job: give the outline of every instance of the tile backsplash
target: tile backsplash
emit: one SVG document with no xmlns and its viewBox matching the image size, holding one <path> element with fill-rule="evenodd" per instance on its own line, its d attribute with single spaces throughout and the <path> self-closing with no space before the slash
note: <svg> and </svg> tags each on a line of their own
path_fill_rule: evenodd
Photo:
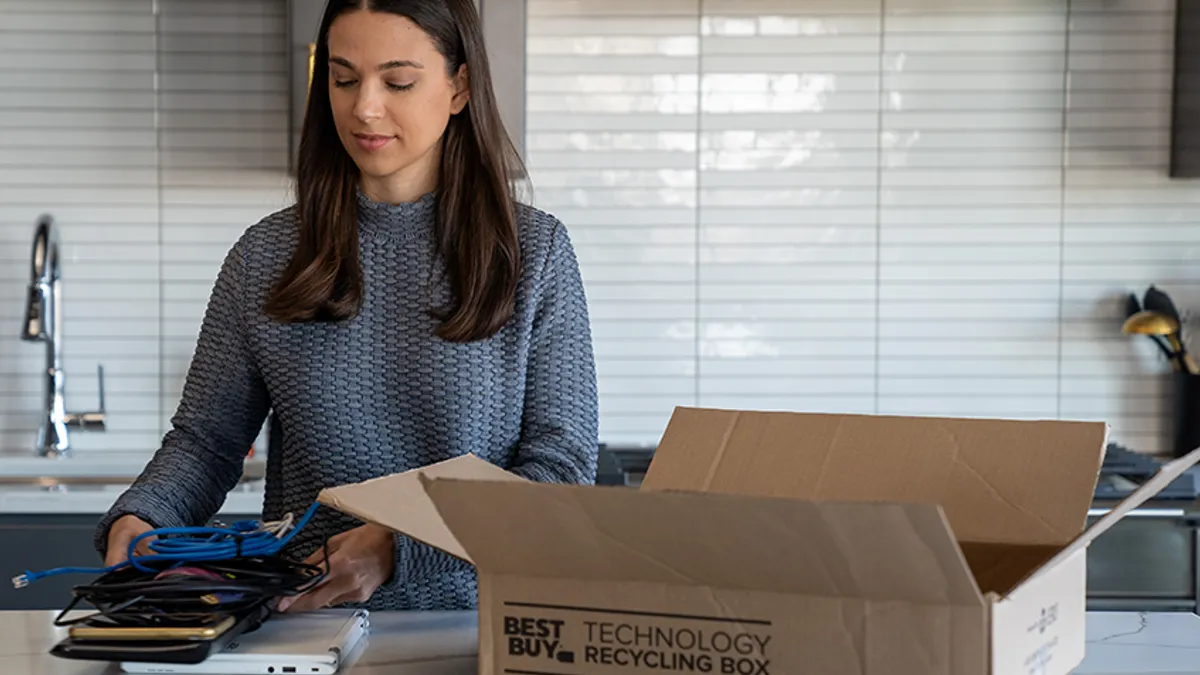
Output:
<svg viewBox="0 0 1200 675">
<path fill-rule="evenodd" d="M 603 440 L 652 444 L 675 404 L 829 411 L 1105 419 L 1117 440 L 1151 453 L 1168 449 L 1167 368 L 1148 343 L 1119 334 L 1123 293 L 1157 282 L 1187 310 L 1200 300 L 1200 183 L 1168 179 L 1174 0 L 528 0 L 526 151 L 538 204 L 559 216 L 571 229 L 589 293 L 600 372 Z M 9 324 L 11 339 L 0 341 L 0 452 L 28 453 L 38 419 L 42 346 L 18 341 L 34 220 L 50 212 L 63 229 L 69 407 L 94 407 L 96 362 L 106 365 L 109 431 L 72 437 L 79 451 L 153 451 L 174 410 L 209 290 L 223 254 L 244 228 L 292 198 L 287 165 L 288 54 L 284 0 L 0 0 L 0 328 Z"/>
<path fill-rule="evenodd" d="M 0 232 L 0 335 L 6 325 L 11 339 L 0 341 L 0 453 L 30 453 L 40 412 L 44 345 L 18 341 L 35 219 L 43 212 L 55 216 L 63 239 L 64 348 L 68 408 L 91 409 L 96 404 L 96 363 L 105 365 L 108 431 L 75 433 L 71 437 L 77 451 L 151 452 L 157 447 L 176 405 L 209 292 L 224 254 L 245 228 L 289 201 L 292 182 L 287 173 L 287 59 L 285 2 L 277 0 L 0 0 Z"/>
<path fill-rule="evenodd" d="M 1167 179 L 1175 0 L 529 0 L 527 149 L 538 201 L 569 223 L 580 250 L 595 317 L 606 439 L 654 439 L 674 404 L 903 414 L 1107 419 L 1116 439 L 1150 453 L 1169 449 L 1167 369 L 1148 342 L 1120 335 L 1124 294 L 1157 282 L 1186 309 L 1200 299 L 1200 183 Z"/>
</svg>

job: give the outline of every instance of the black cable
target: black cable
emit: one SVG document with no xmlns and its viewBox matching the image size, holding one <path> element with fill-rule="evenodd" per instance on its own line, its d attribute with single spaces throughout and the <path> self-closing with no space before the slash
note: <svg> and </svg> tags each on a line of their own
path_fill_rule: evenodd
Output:
<svg viewBox="0 0 1200 675">
<path fill-rule="evenodd" d="M 328 545 L 326 541 L 322 546 L 325 562 L 321 564 L 304 563 L 281 554 L 267 557 L 239 558 L 181 563 L 162 563 L 148 571 L 127 567 L 104 574 L 90 583 L 76 586 L 72 589 L 73 599 L 55 618 L 54 625 L 61 627 L 86 622 L 93 626 L 154 627 L 195 624 L 257 606 L 279 597 L 299 595 L 319 585 L 327 577 Z M 70 619 L 66 616 L 82 603 L 92 604 L 96 612 Z"/>
</svg>

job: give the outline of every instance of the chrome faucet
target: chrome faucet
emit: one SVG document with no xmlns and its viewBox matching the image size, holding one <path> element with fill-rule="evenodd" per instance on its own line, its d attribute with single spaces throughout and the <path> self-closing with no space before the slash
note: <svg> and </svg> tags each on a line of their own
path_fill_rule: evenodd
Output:
<svg viewBox="0 0 1200 675">
<path fill-rule="evenodd" d="M 68 428 L 103 431 L 105 427 L 103 366 L 98 366 L 99 388 L 99 412 L 67 413 L 65 403 L 65 373 L 62 366 L 62 329 L 63 321 L 59 237 L 51 216 L 43 215 L 38 219 L 31 255 L 31 275 L 22 340 L 46 342 L 46 360 L 44 402 L 44 415 L 37 433 L 35 452 L 40 457 L 64 458 L 72 455 Z"/>
</svg>

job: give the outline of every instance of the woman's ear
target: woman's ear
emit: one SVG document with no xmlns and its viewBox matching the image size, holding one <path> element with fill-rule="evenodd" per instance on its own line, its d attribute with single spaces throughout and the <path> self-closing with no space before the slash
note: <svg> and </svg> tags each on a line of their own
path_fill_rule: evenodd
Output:
<svg viewBox="0 0 1200 675">
<path fill-rule="evenodd" d="M 452 114 L 458 114 L 464 109 L 468 102 L 470 96 L 469 75 L 466 64 L 462 64 L 452 79 L 455 89 L 455 93 L 452 99 L 451 106 Z"/>
</svg>

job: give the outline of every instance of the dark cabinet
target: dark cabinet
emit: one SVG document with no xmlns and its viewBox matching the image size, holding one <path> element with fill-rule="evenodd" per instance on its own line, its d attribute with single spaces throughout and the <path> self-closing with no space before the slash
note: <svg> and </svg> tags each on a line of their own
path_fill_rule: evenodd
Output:
<svg viewBox="0 0 1200 675">
<path fill-rule="evenodd" d="M 1192 517 L 1183 515 L 1182 509 L 1146 509 L 1128 516 L 1094 541 L 1088 549 L 1088 610 L 1177 611 L 1197 611 L 1197 555 L 1198 547 L 1196 523 Z"/>
<path fill-rule="evenodd" d="M 0 557 L 4 567 L 0 572 L 6 580 L 23 573 L 27 570 L 36 571 L 60 567 L 97 567 L 103 564 L 92 545 L 94 528 L 101 514 L 0 514 Z M 83 574 L 70 574 L 43 579 L 23 589 L 15 589 L 11 583 L 0 584 L 0 610 L 58 609 L 71 600 L 71 588 L 92 578 Z M 221 519 L 228 522 L 259 517 L 243 515 L 222 515 Z"/>
</svg>

